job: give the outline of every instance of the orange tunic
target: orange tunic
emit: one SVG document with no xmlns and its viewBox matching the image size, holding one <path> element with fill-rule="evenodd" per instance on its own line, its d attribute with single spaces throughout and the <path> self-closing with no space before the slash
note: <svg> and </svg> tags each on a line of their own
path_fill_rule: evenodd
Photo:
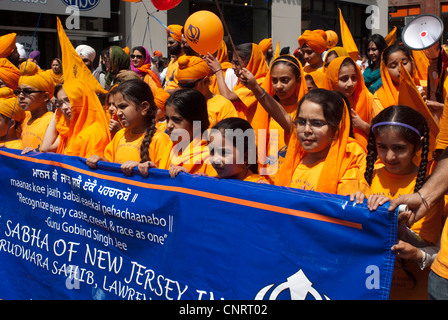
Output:
<svg viewBox="0 0 448 320">
<path fill-rule="evenodd" d="M 47 112 L 41 117 L 30 121 L 31 117 L 31 113 L 26 111 L 26 116 L 24 121 L 22 125 L 22 134 L 21 138 L 22 140 L 23 148 L 30 147 L 38 151 L 39 151 L 42 144 L 43 139 L 48 126 L 53 116 L 53 112 Z"/>
</svg>

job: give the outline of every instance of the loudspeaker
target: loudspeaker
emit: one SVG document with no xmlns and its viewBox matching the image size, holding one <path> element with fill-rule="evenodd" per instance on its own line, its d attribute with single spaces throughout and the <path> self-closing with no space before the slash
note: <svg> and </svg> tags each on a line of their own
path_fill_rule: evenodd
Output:
<svg viewBox="0 0 448 320">
<path fill-rule="evenodd" d="M 434 15 L 428 14 L 425 14 L 418 16 L 405 26 L 402 33 L 402 40 L 404 44 L 413 50 L 423 50 L 428 49 L 438 43 L 443 33 L 443 24 L 442 20 L 438 17 Z"/>
</svg>

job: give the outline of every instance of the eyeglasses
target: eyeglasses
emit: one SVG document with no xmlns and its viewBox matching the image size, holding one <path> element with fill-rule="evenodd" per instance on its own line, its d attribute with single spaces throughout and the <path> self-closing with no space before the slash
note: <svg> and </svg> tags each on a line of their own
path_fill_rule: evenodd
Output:
<svg viewBox="0 0 448 320">
<path fill-rule="evenodd" d="M 130 56 L 133 60 L 134 58 L 141 59 L 144 57 L 141 55 L 135 55 L 133 54 Z"/>
<path fill-rule="evenodd" d="M 39 90 L 23 89 L 16 89 L 18 90 L 14 90 L 13 93 L 17 96 L 18 96 L 22 93 L 26 96 L 28 96 L 33 93 L 41 93 L 46 91 Z"/>
<path fill-rule="evenodd" d="M 201 79 L 196 80 L 192 82 L 186 83 L 182 83 L 178 82 L 178 85 L 182 88 L 186 89 L 187 88 L 194 88 L 194 87 L 196 84 L 197 83 L 204 79 L 205 78 L 201 78 Z"/>
<path fill-rule="evenodd" d="M 310 127 L 311 128 L 319 129 L 325 126 L 329 123 L 323 120 L 313 119 L 309 120 L 309 121 L 303 118 L 299 118 L 293 122 L 298 128 L 303 128 L 308 124 Z"/>
</svg>

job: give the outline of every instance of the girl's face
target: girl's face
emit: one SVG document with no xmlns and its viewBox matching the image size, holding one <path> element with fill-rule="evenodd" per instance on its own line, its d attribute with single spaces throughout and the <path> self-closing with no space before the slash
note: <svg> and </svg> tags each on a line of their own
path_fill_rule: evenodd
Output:
<svg viewBox="0 0 448 320">
<path fill-rule="evenodd" d="M 177 108 L 173 105 L 166 105 L 165 110 L 165 118 L 167 123 L 167 127 L 166 132 L 170 137 L 173 142 L 180 142 L 180 138 L 182 140 L 186 139 L 191 140 L 193 137 L 193 124 L 188 120 L 184 118 L 177 112 Z"/>
<path fill-rule="evenodd" d="M 378 155 L 381 162 L 385 165 L 385 169 L 390 173 L 400 175 L 410 174 L 417 171 L 418 169 L 413 160 L 416 150 L 416 146 L 404 139 L 403 135 L 399 131 L 392 128 L 382 130 L 375 136 Z"/>
<path fill-rule="evenodd" d="M 132 62 L 134 66 L 134 67 L 138 68 L 139 67 L 143 64 L 144 60 L 144 58 L 141 52 L 137 50 L 134 50 L 133 54 L 131 56 Z"/>
<path fill-rule="evenodd" d="M 61 71 L 61 66 L 59 62 L 57 60 L 53 60 L 52 65 L 51 67 L 54 73 L 57 74 L 61 73 L 62 69 Z"/>
<path fill-rule="evenodd" d="M 62 88 L 61 90 L 59 90 L 56 96 L 57 101 L 56 103 L 59 108 L 65 117 L 69 120 L 71 119 L 71 106 L 70 101 L 66 93 Z"/>
<path fill-rule="evenodd" d="M 317 89 L 317 87 L 315 83 L 314 82 L 314 81 L 311 76 L 307 77 L 306 78 L 306 83 L 308 91 L 315 89 Z"/>
<path fill-rule="evenodd" d="M 211 141 L 209 145 L 210 153 L 210 160 L 213 167 L 217 173 L 220 178 L 228 178 L 242 180 L 247 172 L 246 166 L 244 162 L 243 154 L 244 150 L 239 150 L 234 146 L 232 141 L 225 139 L 222 134 L 215 134 L 211 136 Z"/>
<path fill-rule="evenodd" d="M 112 94 L 108 96 L 108 111 L 111 117 L 114 115 L 117 110 L 117 108 L 115 104 L 114 95 Z"/>
<path fill-rule="evenodd" d="M 406 55 L 403 51 L 397 51 L 389 55 L 386 66 L 388 70 L 392 80 L 396 85 L 398 85 L 400 80 L 400 76 L 401 66 L 400 62 L 402 62 L 404 66 L 411 76 L 413 72 L 413 66 L 412 62 Z"/>
<path fill-rule="evenodd" d="M 298 98 L 296 92 L 297 87 L 300 83 L 291 69 L 292 67 L 287 65 L 283 63 L 279 63 L 274 66 L 271 71 L 271 79 L 272 85 L 276 95 L 280 100 L 280 104 L 289 104 L 296 103 Z"/>
<path fill-rule="evenodd" d="M 313 157 L 319 160 L 321 159 L 325 159 L 332 142 L 335 134 L 335 130 L 329 126 L 324 116 L 322 106 L 306 99 L 302 104 L 297 118 L 294 122 L 296 126 L 298 138 L 304 150 L 309 154 L 313 154 Z"/>
<path fill-rule="evenodd" d="M 241 57 L 241 65 L 240 62 L 238 59 L 238 55 L 235 53 L 233 53 L 232 63 L 232 67 L 235 73 L 236 76 L 239 77 L 239 70 L 243 68 L 246 68 L 249 62 L 250 61 L 243 60 Z"/>
<path fill-rule="evenodd" d="M 113 95 L 113 100 L 115 105 L 117 109 L 117 116 L 119 120 L 124 128 L 139 129 L 145 129 L 144 116 L 146 115 L 147 109 L 140 105 L 136 105 L 134 102 L 127 100 L 123 97 L 122 93 L 118 92 Z"/>
<path fill-rule="evenodd" d="M 358 75 L 357 71 L 355 67 L 351 65 L 340 67 L 338 81 L 338 86 L 337 91 L 338 91 L 343 94 L 347 97 L 351 97 L 355 90 L 358 83 Z"/>
<path fill-rule="evenodd" d="M 368 45 L 367 54 L 370 60 L 374 63 L 375 63 L 381 59 L 380 51 L 379 50 L 376 45 L 372 40 Z"/>
<path fill-rule="evenodd" d="M 18 86 L 17 94 L 19 106 L 25 111 L 29 111 L 32 112 L 44 107 L 46 108 L 46 103 L 48 100 L 48 93 L 28 85 L 22 84 Z"/>
</svg>

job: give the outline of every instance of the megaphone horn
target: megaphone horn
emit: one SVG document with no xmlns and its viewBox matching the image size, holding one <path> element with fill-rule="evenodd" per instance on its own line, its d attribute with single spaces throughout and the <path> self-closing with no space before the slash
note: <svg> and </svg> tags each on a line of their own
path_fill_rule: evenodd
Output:
<svg viewBox="0 0 448 320">
<path fill-rule="evenodd" d="M 419 16 L 418 16 L 405 26 L 402 33 L 402 39 L 404 44 L 413 50 L 424 50 L 430 48 L 437 43 L 440 39 L 443 33 L 443 24 L 442 20 L 438 17 L 434 15 L 430 14 L 424 14 Z"/>
</svg>

